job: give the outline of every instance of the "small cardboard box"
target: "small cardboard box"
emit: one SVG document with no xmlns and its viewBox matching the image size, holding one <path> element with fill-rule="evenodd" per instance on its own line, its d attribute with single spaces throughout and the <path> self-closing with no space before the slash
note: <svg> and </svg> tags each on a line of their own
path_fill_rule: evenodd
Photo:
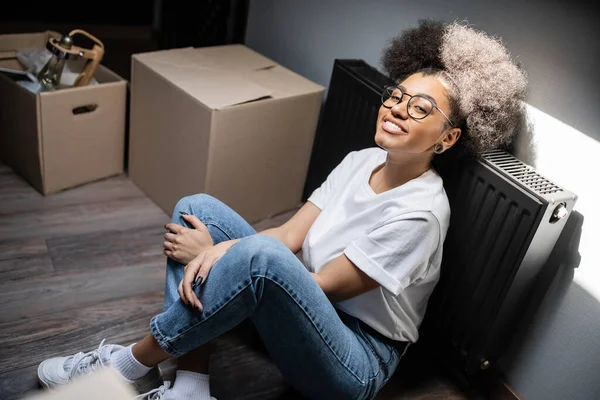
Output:
<svg viewBox="0 0 600 400">
<path fill-rule="evenodd" d="M 5 74 L 0 73 L 0 159 L 11 167 L 40 192 L 45 195 L 88 182 L 123 172 L 125 136 L 127 82 L 100 64 L 94 76 L 100 84 L 35 94 L 17 84 Z M 30 48 L 43 48 L 52 32 L 0 35 L 0 68 L 24 69 L 15 57 L 16 50 Z"/>
<path fill-rule="evenodd" d="M 179 198 L 196 193 L 207 193 L 226 203 L 248 221 L 253 222 L 273 214 L 293 208 L 300 203 L 322 100 L 324 88 L 283 67 L 243 45 L 228 45 L 202 48 L 185 48 L 138 54 L 132 57 L 131 107 L 130 114 L 129 173 L 132 180 L 170 216 Z"/>
</svg>

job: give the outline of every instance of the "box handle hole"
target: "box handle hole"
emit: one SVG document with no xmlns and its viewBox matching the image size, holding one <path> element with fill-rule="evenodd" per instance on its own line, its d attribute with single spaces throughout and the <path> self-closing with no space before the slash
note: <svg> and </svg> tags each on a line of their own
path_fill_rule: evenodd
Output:
<svg viewBox="0 0 600 400">
<path fill-rule="evenodd" d="M 90 113 L 96 110 L 97 108 L 97 104 L 90 104 L 88 105 L 87 105 L 76 107 L 72 110 L 73 114 L 76 115 L 87 113 Z"/>
</svg>

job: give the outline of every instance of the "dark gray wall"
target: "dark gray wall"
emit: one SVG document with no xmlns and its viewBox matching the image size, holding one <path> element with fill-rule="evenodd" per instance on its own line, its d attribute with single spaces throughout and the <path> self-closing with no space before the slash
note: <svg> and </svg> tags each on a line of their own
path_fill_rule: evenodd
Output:
<svg viewBox="0 0 600 400">
<path fill-rule="evenodd" d="M 582 263 L 577 273 L 581 284 L 572 282 L 572 273 L 558 277 L 522 339 L 502 361 L 500 366 L 509 381 L 525 399 L 541 400 L 556 399 L 600 399 L 600 312 L 599 257 L 597 253 L 597 239 L 600 235 L 600 216 L 596 203 L 600 193 L 582 173 L 600 172 L 600 150 L 598 126 L 600 115 L 596 110 L 599 103 L 600 74 L 595 71 L 600 54 L 593 2 L 526 1 L 506 0 L 499 1 L 437 0 L 433 1 L 351 0 L 252 0 L 246 36 L 248 46 L 318 83 L 328 87 L 334 58 L 360 58 L 379 68 L 381 50 L 389 39 L 405 28 L 415 26 L 420 18 L 436 18 L 448 21 L 466 20 L 476 27 L 501 38 L 514 56 L 518 58 L 528 73 L 530 84 L 528 102 L 543 113 L 533 110 L 538 128 L 534 135 L 538 145 L 537 168 L 580 196 L 576 207 L 587 217 L 581 242 L 586 244 L 586 252 L 582 251 Z M 525 149 L 518 156 L 526 161 L 529 159 Z"/>
<path fill-rule="evenodd" d="M 600 77 L 596 65 L 600 59 L 600 47 L 597 43 L 599 30 L 593 1 L 520 1 L 514 0 L 492 1 L 459 0 L 455 1 L 434 0 L 417 2 L 385 0 L 368 1 L 352 0 L 310 0 L 296 1 L 254 0 L 251 4 L 249 23 L 247 29 L 247 43 L 286 66 L 324 86 L 328 86 L 334 58 L 361 58 L 378 68 L 382 46 L 402 29 L 415 25 L 420 18 L 435 18 L 449 21 L 465 20 L 493 35 L 501 37 L 513 55 L 519 59 L 529 74 L 529 103 L 547 113 L 588 135 L 600 139 L 599 125 L 600 117 L 596 109 L 600 103 Z"/>
</svg>

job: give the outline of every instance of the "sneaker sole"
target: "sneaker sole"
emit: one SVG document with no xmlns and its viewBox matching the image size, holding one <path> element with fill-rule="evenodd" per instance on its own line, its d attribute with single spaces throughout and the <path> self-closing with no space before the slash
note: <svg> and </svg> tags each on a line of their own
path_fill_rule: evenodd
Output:
<svg viewBox="0 0 600 400">
<path fill-rule="evenodd" d="M 37 373 L 38 381 L 41 387 L 47 389 L 53 389 L 53 387 L 58 385 L 53 385 L 46 380 L 44 378 L 43 369 L 45 365 L 47 361 L 48 360 L 44 361 L 39 365 L 37 369 Z"/>
<path fill-rule="evenodd" d="M 37 373 L 38 381 L 41 387 L 49 389 L 50 387 L 50 385 L 43 379 L 42 374 L 43 364 L 44 366 L 45 361 L 39 365 L 37 369 Z"/>
</svg>

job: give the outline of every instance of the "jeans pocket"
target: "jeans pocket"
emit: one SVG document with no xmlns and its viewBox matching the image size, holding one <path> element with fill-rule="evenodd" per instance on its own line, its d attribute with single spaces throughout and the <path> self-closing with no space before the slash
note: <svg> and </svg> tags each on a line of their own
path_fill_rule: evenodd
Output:
<svg viewBox="0 0 600 400">
<path fill-rule="evenodd" d="M 376 334 L 372 333 L 369 328 L 365 328 L 363 324 L 358 319 L 356 328 L 358 332 L 367 344 L 375 358 L 378 360 L 380 367 L 385 370 L 388 365 L 392 362 L 394 358 L 399 358 L 399 355 L 396 349 L 392 346 L 379 339 Z"/>
</svg>

